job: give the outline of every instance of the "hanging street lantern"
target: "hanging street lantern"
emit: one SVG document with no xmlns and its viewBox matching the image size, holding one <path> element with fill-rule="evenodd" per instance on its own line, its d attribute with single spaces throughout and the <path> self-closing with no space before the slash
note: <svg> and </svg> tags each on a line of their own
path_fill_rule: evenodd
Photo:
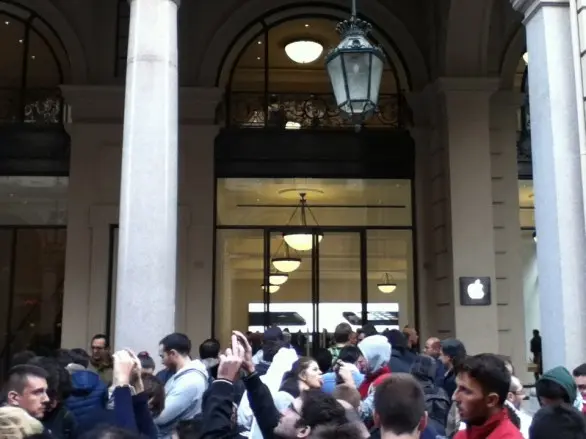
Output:
<svg viewBox="0 0 586 439">
<path fill-rule="evenodd" d="M 342 42 L 326 56 L 326 66 L 333 89 L 338 108 L 358 127 L 376 111 L 385 58 L 381 49 L 372 45 L 367 38 L 372 29 L 371 24 L 358 18 L 356 14 L 356 0 L 352 0 L 352 14 L 349 20 L 338 23 L 336 29 L 341 36 Z"/>
</svg>

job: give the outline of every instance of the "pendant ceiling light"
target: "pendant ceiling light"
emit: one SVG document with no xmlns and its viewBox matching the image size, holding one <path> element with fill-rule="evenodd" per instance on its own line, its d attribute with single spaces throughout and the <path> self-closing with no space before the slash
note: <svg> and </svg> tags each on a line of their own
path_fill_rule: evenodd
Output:
<svg viewBox="0 0 586 439">
<path fill-rule="evenodd" d="M 392 276 L 391 276 L 387 273 L 385 273 L 383 280 L 384 281 L 376 285 L 381 293 L 389 294 L 395 291 L 397 287 L 396 283 L 392 282 Z"/>
<path fill-rule="evenodd" d="M 358 128 L 368 118 L 374 114 L 377 108 L 385 58 L 382 50 L 369 42 L 368 35 L 372 29 L 371 24 L 358 18 L 356 11 L 356 0 L 352 0 L 352 10 L 350 19 L 339 23 L 336 28 L 342 38 L 341 43 L 326 56 L 326 65 L 338 107 Z"/>
<path fill-rule="evenodd" d="M 294 211 L 287 225 L 289 226 L 291 221 L 295 216 L 298 210 L 300 210 L 300 226 L 293 229 L 283 234 L 283 237 L 286 243 L 292 248 L 298 251 L 308 251 L 313 248 L 314 236 L 316 236 L 318 242 L 321 242 L 324 234 L 318 231 L 316 232 L 307 226 L 307 213 L 308 211 L 317 227 L 319 226 L 315 217 L 307 204 L 306 195 L 305 193 L 300 193 L 300 202 L 298 207 Z"/>
<path fill-rule="evenodd" d="M 269 285 L 268 289 L 268 293 L 273 294 L 279 291 L 280 287 L 279 285 Z M 267 289 L 265 285 L 261 285 L 261 290 L 266 291 Z"/>
<path fill-rule="evenodd" d="M 269 284 L 273 285 L 280 286 L 287 282 L 288 278 L 289 278 L 288 274 L 282 273 L 273 273 L 269 274 Z"/>
<path fill-rule="evenodd" d="M 290 43 L 285 46 L 285 52 L 292 61 L 299 64 L 306 64 L 314 62 L 322 55 L 323 47 L 320 43 L 310 40 L 298 40 Z"/>
<path fill-rule="evenodd" d="M 291 273 L 295 271 L 299 268 L 301 264 L 301 258 L 292 257 L 290 253 L 290 247 L 284 240 L 281 245 L 284 245 L 285 249 L 284 253 L 284 257 L 278 257 L 272 259 L 272 264 L 275 269 L 282 273 Z M 279 248 L 276 253 L 277 255 L 279 252 Z"/>
</svg>

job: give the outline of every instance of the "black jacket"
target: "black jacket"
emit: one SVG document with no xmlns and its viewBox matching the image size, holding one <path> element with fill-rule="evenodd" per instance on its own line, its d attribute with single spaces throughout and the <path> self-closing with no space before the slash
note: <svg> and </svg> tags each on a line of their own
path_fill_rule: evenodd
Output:
<svg viewBox="0 0 586 439">
<path fill-rule="evenodd" d="M 202 417 L 205 421 L 200 435 L 200 439 L 217 439 L 238 438 L 239 434 L 231 420 L 234 408 L 234 395 L 236 394 L 233 383 L 223 380 L 217 380 L 212 383 L 207 397 L 203 404 Z M 279 424 L 280 414 L 275 405 L 268 387 L 260 380 L 260 376 L 256 372 L 251 375 L 242 379 L 248 393 L 250 405 L 264 439 L 274 439 L 273 429 Z"/>
<path fill-rule="evenodd" d="M 389 366 L 392 373 L 410 373 L 411 366 L 413 362 L 415 357 L 410 351 L 401 349 L 393 348 L 392 351 Z"/>
</svg>

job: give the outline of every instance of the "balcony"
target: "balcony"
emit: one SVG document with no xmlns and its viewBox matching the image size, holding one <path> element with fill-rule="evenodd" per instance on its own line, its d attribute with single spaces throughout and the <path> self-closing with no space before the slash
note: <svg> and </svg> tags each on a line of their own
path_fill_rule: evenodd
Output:
<svg viewBox="0 0 586 439">
<path fill-rule="evenodd" d="M 283 93 L 244 92 L 228 92 L 223 117 L 227 127 L 232 128 L 239 128 L 262 129 L 262 128 L 295 130 L 304 129 L 336 129 L 353 128 L 353 124 L 347 120 L 338 108 L 333 94 Z M 365 122 L 364 127 L 370 129 L 403 129 L 410 125 L 412 117 L 403 94 L 388 94 L 379 96 L 378 108 L 375 114 Z M 268 112 L 268 118 L 264 115 Z"/>
<path fill-rule="evenodd" d="M 65 105 L 59 89 L 16 89 L 0 88 L 0 149 L 0 175 L 54 175 L 59 176 L 68 174 L 70 137 L 64 129 L 65 115 Z"/>
<path fill-rule="evenodd" d="M 14 89 L 0 88 L 0 124 L 17 124 L 21 123 L 41 125 L 55 125 L 64 123 L 64 103 L 59 89 Z"/>
</svg>

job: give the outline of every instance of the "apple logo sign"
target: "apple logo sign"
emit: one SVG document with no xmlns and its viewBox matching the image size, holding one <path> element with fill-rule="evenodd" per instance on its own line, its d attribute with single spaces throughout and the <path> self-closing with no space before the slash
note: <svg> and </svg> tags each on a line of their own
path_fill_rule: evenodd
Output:
<svg viewBox="0 0 586 439">
<path fill-rule="evenodd" d="M 489 277 L 474 276 L 474 277 L 459 277 L 460 295 L 460 304 L 463 306 L 487 306 L 491 304 L 491 278 Z"/>
<path fill-rule="evenodd" d="M 481 279 L 476 279 L 473 283 L 469 284 L 467 288 L 467 293 L 470 298 L 474 300 L 479 300 L 483 298 L 484 298 L 485 294 L 484 290 L 484 286 L 480 280 Z"/>
</svg>

